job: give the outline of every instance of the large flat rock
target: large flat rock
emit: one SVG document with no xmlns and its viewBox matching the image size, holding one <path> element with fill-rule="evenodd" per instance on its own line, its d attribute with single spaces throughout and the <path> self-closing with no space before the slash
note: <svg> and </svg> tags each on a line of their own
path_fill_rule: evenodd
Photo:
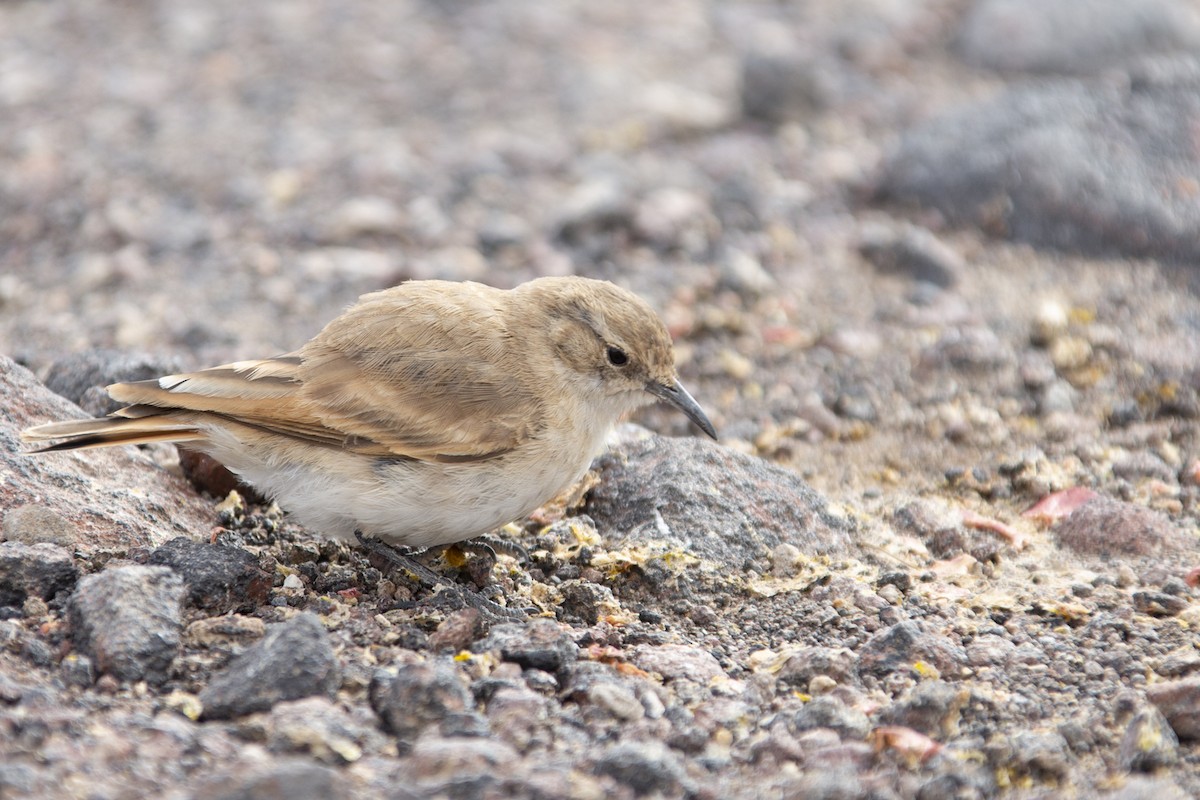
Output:
<svg viewBox="0 0 1200 800">
<path fill-rule="evenodd" d="M 32 505 L 52 510 L 68 523 L 69 541 L 56 542 L 86 557 L 99 552 L 123 553 L 134 547 L 154 547 L 180 535 L 196 536 L 213 526 L 216 517 L 209 504 L 182 479 L 166 472 L 133 446 L 33 455 L 19 439 L 20 430 L 39 423 L 85 417 L 81 409 L 42 386 L 32 373 L 4 356 L 0 356 L 0 487 L 0 517 L 17 508 Z M 22 536 L 36 538 L 36 530 Z"/>
</svg>

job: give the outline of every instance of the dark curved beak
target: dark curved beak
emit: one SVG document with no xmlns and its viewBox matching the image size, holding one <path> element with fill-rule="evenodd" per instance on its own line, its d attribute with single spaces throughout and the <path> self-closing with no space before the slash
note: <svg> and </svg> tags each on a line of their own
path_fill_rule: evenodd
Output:
<svg viewBox="0 0 1200 800">
<path fill-rule="evenodd" d="M 650 381 L 645 388 L 651 394 L 665 401 L 682 412 L 706 434 L 713 439 L 718 439 L 713 425 L 695 400 L 678 381 L 674 381 L 670 386 L 656 381 Z"/>
</svg>

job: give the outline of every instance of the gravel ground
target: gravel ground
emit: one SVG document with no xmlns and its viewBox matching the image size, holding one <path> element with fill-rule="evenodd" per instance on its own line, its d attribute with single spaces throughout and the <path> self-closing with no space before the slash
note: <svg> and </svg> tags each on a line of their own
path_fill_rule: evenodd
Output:
<svg viewBox="0 0 1200 800">
<path fill-rule="evenodd" d="M 1189 0 L 813 0 L 803 3 L 429 1 L 91 4 L 52 0 L 9 0 L 0 4 L 0 492 L 0 796 L 115 798 L 435 797 L 1176 798 L 1200 796 L 1200 606 L 1196 595 L 1200 506 L 1200 11 Z M 411 278 L 476 279 L 508 287 L 538 275 L 573 273 L 618 281 L 660 310 L 678 342 L 681 375 L 722 433 L 718 445 L 693 438 L 682 416 L 651 408 L 620 433 L 585 488 L 499 533 L 530 551 L 528 562 L 450 553 L 432 563 L 451 585 L 432 592 L 359 551 L 298 528 L 275 506 L 189 487 L 171 447 L 23 458 L 16 431 L 58 417 L 104 411 L 103 382 L 292 350 L 358 295 Z M 478 587 L 519 613 L 504 620 L 465 605 L 460 587 Z"/>
</svg>

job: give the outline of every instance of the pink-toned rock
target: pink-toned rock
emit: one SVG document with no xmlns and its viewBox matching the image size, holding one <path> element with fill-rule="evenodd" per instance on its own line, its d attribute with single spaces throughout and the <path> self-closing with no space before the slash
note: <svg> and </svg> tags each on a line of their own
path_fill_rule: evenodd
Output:
<svg viewBox="0 0 1200 800">
<path fill-rule="evenodd" d="M 1161 712 L 1180 739 L 1193 740 L 1200 739 L 1200 678 L 1193 677 L 1185 679 L 1154 684 L 1148 687 L 1146 693 L 1148 701 Z"/>
<path fill-rule="evenodd" d="M 636 666 L 646 671 L 657 673 L 667 680 L 686 679 L 704 684 L 725 674 L 719 662 L 710 652 L 698 647 L 674 644 L 659 645 L 639 645 L 635 650 L 633 660 Z"/>
<path fill-rule="evenodd" d="M 71 541 L 57 543 L 84 556 L 102 552 L 121 554 L 134 547 L 157 546 L 176 536 L 205 534 L 216 520 L 212 508 L 181 479 L 167 473 L 133 447 L 120 447 L 30 456 L 18 437 L 21 430 L 38 423 L 84 417 L 80 409 L 44 387 L 29 371 L 0 354 L 0 485 L 0 517 L 27 505 L 51 509 L 68 523 Z"/>
<path fill-rule="evenodd" d="M 1082 554 L 1109 557 L 1120 555 L 1137 556 L 1170 554 L 1189 548 L 1187 537 L 1160 511 L 1099 495 L 1083 503 L 1054 525 L 1053 530 L 1060 545 Z"/>
</svg>

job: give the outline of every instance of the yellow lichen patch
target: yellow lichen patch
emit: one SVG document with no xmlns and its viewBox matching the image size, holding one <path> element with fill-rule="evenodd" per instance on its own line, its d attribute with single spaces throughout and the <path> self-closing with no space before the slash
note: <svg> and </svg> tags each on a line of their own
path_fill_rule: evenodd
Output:
<svg viewBox="0 0 1200 800">
<path fill-rule="evenodd" d="M 919 660 L 913 663 L 912 667 L 914 672 L 923 679 L 932 680 L 938 680 L 941 676 L 940 671 L 933 665 L 927 662 Z"/>
<path fill-rule="evenodd" d="M 215 511 L 219 514 L 227 512 L 231 516 L 236 517 L 240 516 L 244 513 L 246 505 L 244 500 L 238 491 L 232 489 L 224 500 L 215 507 Z"/>
<path fill-rule="evenodd" d="M 202 713 L 203 707 L 199 699 L 196 695 L 176 690 L 164 697 L 162 701 L 164 706 L 180 714 L 190 720 L 197 721 Z"/>
</svg>

